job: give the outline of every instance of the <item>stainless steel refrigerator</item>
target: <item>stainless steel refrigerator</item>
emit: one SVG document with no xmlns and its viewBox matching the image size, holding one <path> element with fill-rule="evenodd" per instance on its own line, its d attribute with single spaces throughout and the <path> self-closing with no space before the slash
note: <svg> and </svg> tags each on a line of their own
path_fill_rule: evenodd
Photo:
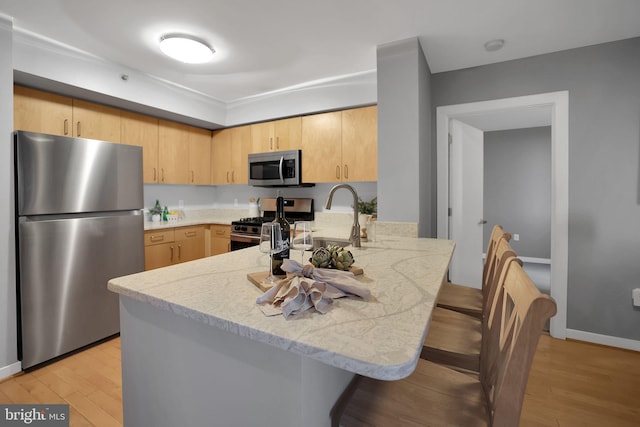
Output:
<svg viewBox="0 0 640 427">
<path fill-rule="evenodd" d="M 108 279 L 144 270 L 142 148 L 87 139 L 73 138 L 19 131 L 14 133 L 18 286 L 18 348 L 23 370 L 119 333 L 118 296 L 107 290 Z"/>
</svg>

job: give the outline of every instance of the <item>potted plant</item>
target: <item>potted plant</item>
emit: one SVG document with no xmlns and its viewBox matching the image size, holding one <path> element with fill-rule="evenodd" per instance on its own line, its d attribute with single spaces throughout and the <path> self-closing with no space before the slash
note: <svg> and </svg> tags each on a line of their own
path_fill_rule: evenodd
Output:
<svg viewBox="0 0 640 427">
<path fill-rule="evenodd" d="M 367 202 L 364 201 L 360 198 L 358 198 L 358 210 L 359 216 L 358 220 L 361 228 L 361 237 L 367 238 L 367 234 L 366 232 L 367 226 L 367 222 L 369 222 L 373 216 L 375 216 L 377 212 L 377 197 L 374 197 L 371 201 Z"/>
<path fill-rule="evenodd" d="M 377 197 L 374 197 L 371 201 L 367 202 L 365 202 L 360 198 L 358 198 L 358 212 L 361 214 L 369 215 L 373 215 L 377 213 Z"/>
</svg>

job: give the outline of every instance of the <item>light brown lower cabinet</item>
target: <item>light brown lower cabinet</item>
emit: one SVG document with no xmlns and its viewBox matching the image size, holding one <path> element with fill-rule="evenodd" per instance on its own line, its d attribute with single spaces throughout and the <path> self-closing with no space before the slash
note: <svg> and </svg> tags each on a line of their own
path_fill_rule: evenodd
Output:
<svg viewBox="0 0 640 427">
<path fill-rule="evenodd" d="M 210 225 L 211 241 L 210 245 L 211 255 L 216 255 L 229 252 L 230 250 L 230 225 L 213 224 Z"/>
<path fill-rule="evenodd" d="M 189 261 L 205 257 L 205 226 L 189 226 L 158 230 L 145 231 L 145 270 L 149 270 Z"/>
</svg>

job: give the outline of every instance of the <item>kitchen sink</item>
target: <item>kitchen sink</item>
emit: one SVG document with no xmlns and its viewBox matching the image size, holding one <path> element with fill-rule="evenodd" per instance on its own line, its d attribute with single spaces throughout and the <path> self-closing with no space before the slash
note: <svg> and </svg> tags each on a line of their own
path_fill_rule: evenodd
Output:
<svg viewBox="0 0 640 427">
<path fill-rule="evenodd" d="M 351 245 L 351 243 L 348 239 L 332 238 L 325 237 L 321 238 L 314 238 L 313 245 L 314 249 L 321 247 L 326 247 L 331 244 L 336 245 L 340 247 L 345 247 Z"/>
</svg>

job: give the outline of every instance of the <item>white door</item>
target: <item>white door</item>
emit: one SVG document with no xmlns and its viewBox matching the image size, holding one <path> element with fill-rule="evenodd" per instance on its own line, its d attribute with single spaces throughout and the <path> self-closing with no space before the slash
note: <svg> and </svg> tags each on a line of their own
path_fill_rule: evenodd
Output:
<svg viewBox="0 0 640 427">
<path fill-rule="evenodd" d="M 484 136 L 482 131 L 452 118 L 449 129 L 450 134 L 449 153 L 449 187 L 450 215 L 449 222 L 450 238 L 456 242 L 456 247 L 449 270 L 450 281 L 478 288 L 482 286 L 483 254 L 483 156 Z"/>
</svg>

